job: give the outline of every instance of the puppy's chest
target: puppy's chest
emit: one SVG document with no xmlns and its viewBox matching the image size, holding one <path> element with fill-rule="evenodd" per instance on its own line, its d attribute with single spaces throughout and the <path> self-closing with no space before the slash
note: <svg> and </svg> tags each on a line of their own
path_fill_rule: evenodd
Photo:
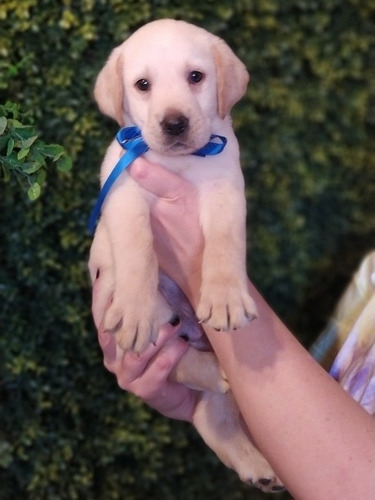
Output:
<svg viewBox="0 0 375 500">
<path fill-rule="evenodd" d="M 179 175 L 189 181 L 198 186 L 203 183 L 220 179 L 232 177 L 235 172 L 233 172 L 234 165 L 229 164 L 227 169 L 225 166 L 224 158 L 214 157 L 200 157 L 192 155 L 180 156 L 162 156 L 152 151 L 146 152 L 146 157 L 152 162 L 158 163 L 170 171 Z M 240 171 L 238 175 L 242 175 Z"/>
</svg>

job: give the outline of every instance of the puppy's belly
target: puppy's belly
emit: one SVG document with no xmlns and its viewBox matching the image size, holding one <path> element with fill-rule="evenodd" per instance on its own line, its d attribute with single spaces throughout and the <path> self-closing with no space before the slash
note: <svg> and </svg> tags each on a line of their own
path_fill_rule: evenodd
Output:
<svg viewBox="0 0 375 500">
<path fill-rule="evenodd" d="M 184 293 L 178 285 L 162 271 L 159 271 L 159 283 L 158 287 L 159 291 L 170 308 L 171 314 L 170 313 L 171 320 L 174 316 L 179 318 L 180 324 L 179 335 L 186 337 L 193 346 L 201 350 L 211 350 L 203 330 L 199 324 L 194 311 L 189 301 Z"/>
</svg>

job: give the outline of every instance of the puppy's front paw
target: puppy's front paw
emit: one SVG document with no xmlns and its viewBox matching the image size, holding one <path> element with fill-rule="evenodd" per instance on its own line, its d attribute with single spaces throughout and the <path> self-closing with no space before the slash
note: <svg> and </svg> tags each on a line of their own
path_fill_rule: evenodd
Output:
<svg viewBox="0 0 375 500">
<path fill-rule="evenodd" d="M 203 281 L 201 289 L 201 295 L 197 310 L 197 316 L 200 321 L 219 331 L 235 330 L 242 327 L 257 316 L 257 312 L 255 304 L 248 292 L 246 286 L 242 285 L 231 278 L 227 279 L 224 277 L 217 276 L 213 279 L 208 281 Z"/>
<path fill-rule="evenodd" d="M 135 301 L 130 297 L 123 298 L 115 292 L 113 300 L 104 317 L 104 326 L 105 330 L 115 334 L 118 345 L 124 350 L 132 350 L 138 353 L 143 352 L 149 344 L 156 341 L 158 335 L 159 325 L 158 313 L 155 299 L 150 298 L 144 301 Z"/>
</svg>

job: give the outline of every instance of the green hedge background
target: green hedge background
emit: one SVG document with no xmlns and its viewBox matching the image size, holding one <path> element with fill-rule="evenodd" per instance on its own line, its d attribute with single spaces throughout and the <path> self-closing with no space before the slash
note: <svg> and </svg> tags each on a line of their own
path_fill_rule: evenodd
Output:
<svg viewBox="0 0 375 500">
<path fill-rule="evenodd" d="M 97 499 L 155 500 L 260 499 L 268 496 L 242 486 L 232 472 L 224 469 L 187 424 L 166 420 L 144 406 L 139 400 L 119 390 L 113 377 L 104 370 L 90 314 L 90 295 L 86 265 L 90 240 L 85 226 L 97 192 L 100 160 L 116 129 L 114 124 L 99 114 L 91 96 L 95 77 L 112 48 L 143 23 L 161 17 L 174 17 L 193 22 L 223 37 L 248 66 L 252 77 L 247 96 L 237 105 L 233 115 L 241 146 L 249 200 L 249 273 L 270 303 L 307 347 L 324 326 L 338 297 L 363 255 L 375 245 L 374 71 L 375 0 L 230 0 L 198 2 L 194 0 L 2 0 L 0 7 L 0 105 L 11 99 L 27 114 L 45 143 L 61 144 L 74 161 L 70 173 L 48 168 L 41 197 L 32 203 L 15 176 L 0 185 L 0 323 L 1 327 L 0 348 L 0 499 L 54 500 Z"/>
</svg>

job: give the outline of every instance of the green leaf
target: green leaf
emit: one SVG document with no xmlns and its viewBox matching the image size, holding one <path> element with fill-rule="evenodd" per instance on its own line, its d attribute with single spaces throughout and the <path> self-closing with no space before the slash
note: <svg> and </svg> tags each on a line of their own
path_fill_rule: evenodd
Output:
<svg viewBox="0 0 375 500">
<path fill-rule="evenodd" d="M 41 169 L 42 165 L 40 162 L 36 161 L 32 162 L 29 162 L 23 166 L 23 172 L 29 175 L 34 173 Z"/>
<path fill-rule="evenodd" d="M 24 148 L 19 151 L 17 155 L 17 159 L 20 160 L 24 159 L 28 154 L 30 150 L 29 148 Z"/>
<path fill-rule="evenodd" d="M 14 119 L 11 120 L 11 124 L 14 128 L 18 129 L 21 128 L 25 128 L 26 126 L 18 120 Z"/>
<path fill-rule="evenodd" d="M 56 160 L 63 154 L 64 150 L 65 149 L 61 146 L 56 144 L 51 144 L 47 145 L 43 145 L 43 148 L 40 149 L 40 152 L 44 155 L 53 159 Z"/>
<path fill-rule="evenodd" d="M 15 142 L 13 138 L 10 138 L 8 142 L 6 156 L 10 156 L 11 152 L 12 153 L 14 146 Z"/>
<path fill-rule="evenodd" d="M 41 188 L 39 184 L 40 183 L 34 182 L 30 187 L 28 190 L 28 196 L 31 201 L 35 201 L 40 195 L 41 191 Z"/>
<path fill-rule="evenodd" d="M 64 172 L 70 171 L 72 167 L 72 161 L 71 157 L 67 156 L 61 156 L 57 162 L 57 167 L 59 171 Z"/>
<path fill-rule="evenodd" d="M 5 156 L 1 157 L 2 162 L 11 170 L 16 170 L 20 167 L 20 163 L 17 159 L 16 155 L 13 151 L 9 156 Z"/>
<path fill-rule="evenodd" d="M 2 151 L 4 147 L 8 144 L 9 136 L 7 135 L 3 136 L 0 136 L 0 152 Z"/>
<path fill-rule="evenodd" d="M 1 162 L 3 171 L 3 180 L 6 182 L 8 182 L 10 178 L 10 172 L 7 166 L 4 162 Z"/>
<path fill-rule="evenodd" d="M 25 127 L 20 127 L 13 130 L 14 137 L 22 142 L 22 144 L 26 141 L 30 140 L 30 139 L 35 137 L 34 141 L 37 138 L 34 127 L 30 126 L 23 126 Z"/>
<path fill-rule="evenodd" d="M 4 132 L 7 126 L 7 121 L 6 117 L 2 116 L 4 117 L 0 117 L 0 134 L 1 136 Z"/>
<path fill-rule="evenodd" d="M 39 136 L 35 135 L 22 142 L 22 147 L 25 148 L 30 148 L 30 147 L 35 141 L 38 137 Z"/>
<path fill-rule="evenodd" d="M 37 174 L 37 183 L 41 185 L 45 182 L 46 178 L 46 171 L 43 169 L 39 169 L 38 173 Z"/>
<path fill-rule="evenodd" d="M 30 161 L 34 162 L 35 164 L 36 162 L 41 166 L 45 166 L 46 162 L 45 163 L 45 159 L 41 153 L 32 149 L 31 152 Z"/>
<path fill-rule="evenodd" d="M 12 114 L 14 117 L 18 115 L 19 109 L 19 105 L 14 102 L 10 101 L 7 101 L 3 107 L 6 113 L 8 114 Z"/>
</svg>

